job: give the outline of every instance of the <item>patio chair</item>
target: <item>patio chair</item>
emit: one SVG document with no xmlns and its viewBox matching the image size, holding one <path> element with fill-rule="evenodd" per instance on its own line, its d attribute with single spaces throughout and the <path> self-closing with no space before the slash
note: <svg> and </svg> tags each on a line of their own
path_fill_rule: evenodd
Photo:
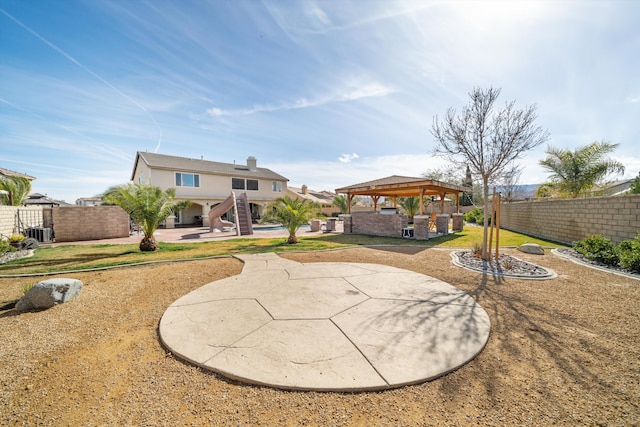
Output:
<svg viewBox="0 0 640 427">
<path fill-rule="evenodd" d="M 433 212 L 432 211 L 431 216 L 428 221 L 428 231 L 436 231 L 436 222 L 437 212 Z"/>
</svg>

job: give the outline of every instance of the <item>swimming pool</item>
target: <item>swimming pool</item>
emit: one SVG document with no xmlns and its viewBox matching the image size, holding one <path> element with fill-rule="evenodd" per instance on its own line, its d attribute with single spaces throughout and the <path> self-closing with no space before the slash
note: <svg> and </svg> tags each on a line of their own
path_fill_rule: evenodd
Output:
<svg viewBox="0 0 640 427">
<path fill-rule="evenodd" d="M 260 225 L 254 225 L 253 227 L 254 231 L 279 231 L 286 230 L 285 226 L 279 225 L 268 225 L 264 226 Z M 310 224 L 305 224 L 301 226 L 300 225 L 299 229 L 306 229 L 310 228 Z"/>
</svg>

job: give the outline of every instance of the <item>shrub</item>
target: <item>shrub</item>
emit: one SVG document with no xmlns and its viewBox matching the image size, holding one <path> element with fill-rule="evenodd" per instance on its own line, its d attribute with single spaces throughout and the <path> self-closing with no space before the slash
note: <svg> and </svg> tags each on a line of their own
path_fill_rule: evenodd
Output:
<svg viewBox="0 0 640 427">
<path fill-rule="evenodd" d="M 464 214 L 464 218 L 466 222 L 473 223 L 483 223 L 483 210 L 475 206 L 472 210 Z"/>
<path fill-rule="evenodd" d="M 483 209 L 476 207 L 474 209 L 464 214 L 464 217 L 465 221 L 472 223 L 476 223 L 482 225 L 483 225 L 484 220 L 484 216 Z M 488 224 L 491 225 L 491 218 L 489 218 L 489 220 Z"/>
<path fill-rule="evenodd" d="M 25 238 L 25 236 L 21 234 L 11 234 L 13 235 L 9 236 L 9 242 L 12 243 L 17 243 L 22 242 Z"/>
<path fill-rule="evenodd" d="M 574 243 L 573 248 L 579 253 L 583 255 L 590 260 L 599 262 L 608 265 L 618 265 L 619 261 L 618 253 L 613 243 L 607 238 L 602 235 L 593 235 Z"/>
<path fill-rule="evenodd" d="M 482 243 L 478 242 L 474 242 L 472 245 L 471 251 L 474 255 L 476 258 L 480 258 L 482 255 Z"/>
<path fill-rule="evenodd" d="M 6 253 L 11 251 L 15 251 L 15 247 L 14 249 L 10 244 L 8 240 L 0 238 L 0 255 L 2 255 Z"/>
<path fill-rule="evenodd" d="M 634 240 L 626 240 L 620 243 L 617 248 L 617 251 L 619 259 L 619 263 L 621 267 L 640 274 L 640 234 Z"/>
</svg>

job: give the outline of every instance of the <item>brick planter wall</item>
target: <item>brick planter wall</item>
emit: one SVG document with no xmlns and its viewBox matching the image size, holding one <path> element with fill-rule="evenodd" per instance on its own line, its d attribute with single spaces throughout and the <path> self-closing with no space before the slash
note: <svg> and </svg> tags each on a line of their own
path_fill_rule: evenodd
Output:
<svg viewBox="0 0 640 427">
<path fill-rule="evenodd" d="M 594 234 L 602 234 L 617 244 L 624 240 L 633 239 L 640 231 L 640 195 L 603 197 L 581 199 L 539 200 L 529 202 L 505 203 L 501 205 L 500 227 L 502 228 L 550 240 L 568 244 Z"/>
<path fill-rule="evenodd" d="M 60 206 L 53 208 L 53 216 L 55 236 L 56 242 L 62 242 L 105 239 L 125 237 L 129 237 L 129 216 L 123 209 L 118 206 Z"/>
<path fill-rule="evenodd" d="M 389 237 L 402 237 L 402 229 L 408 226 L 408 217 L 396 214 L 391 215 L 381 214 L 377 212 L 357 212 L 350 215 L 343 215 L 344 227 L 344 233 L 349 234 L 359 234 Z"/>
</svg>

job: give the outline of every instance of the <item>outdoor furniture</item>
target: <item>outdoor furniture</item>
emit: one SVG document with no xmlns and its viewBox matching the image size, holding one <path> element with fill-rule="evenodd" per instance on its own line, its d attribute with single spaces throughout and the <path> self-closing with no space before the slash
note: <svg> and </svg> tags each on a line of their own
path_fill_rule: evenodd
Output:
<svg viewBox="0 0 640 427">
<path fill-rule="evenodd" d="M 431 231 L 436 231 L 436 227 L 437 223 L 436 218 L 437 220 L 437 212 L 433 212 L 432 211 L 431 216 L 428 221 L 428 230 Z"/>
</svg>

